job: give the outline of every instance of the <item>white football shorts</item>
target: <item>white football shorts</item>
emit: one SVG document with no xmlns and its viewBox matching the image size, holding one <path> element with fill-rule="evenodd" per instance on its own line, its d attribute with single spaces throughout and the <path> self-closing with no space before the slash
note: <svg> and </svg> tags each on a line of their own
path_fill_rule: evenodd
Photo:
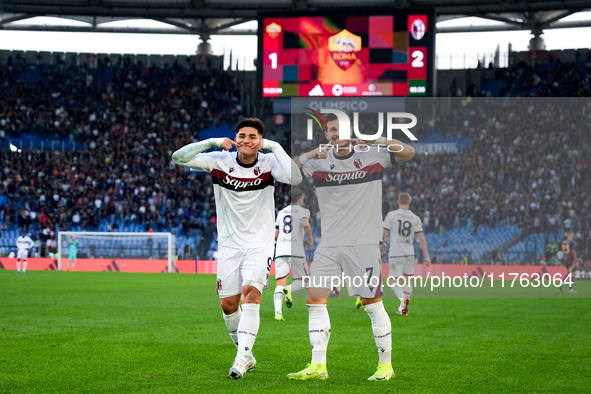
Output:
<svg viewBox="0 0 591 394">
<path fill-rule="evenodd" d="M 242 293 L 242 286 L 253 286 L 258 289 L 261 294 L 267 283 L 271 267 L 274 250 L 274 246 L 250 249 L 238 249 L 221 246 L 219 246 L 218 253 L 217 278 L 217 292 L 220 298 L 224 298 L 236 295 Z"/>
<path fill-rule="evenodd" d="M 19 249 L 17 253 L 17 258 L 20 259 L 24 259 L 28 258 L 28 250 L 26 249 Z"/>
<path fill-rule="evenodd" d="M 347 286 L 348 296 L 359 296 L 363 298 L 380 298 L 382 293 L 382 271 L 381 254 L 379 245 L 367 245 L 332 247 L 320 247 L 316 250 L 314 258 L 310 268 L 310 280 L 308 284 L 308 288 L 319 288 L 330 289 L 338 292 L 342 286 Z"/>
<path fill-rule="evenodd" d="M 389 267 L 390 265 L 389 276 L 392 277 L 399 277 L 403 275 L 414 275 L 415 260 L 415 256 L 403 256 L 401 257 L 389 257 Z"/>
<path fill-rule="evenodd" d="M 292 278 L 296 280 L 308 275 L 308 265 L 305 257 L 284 256 L 282 257 L 277 257 L 275 260 L 275 279 L 281 279 L 289 275 L 291 269 Z"/>
</svg>

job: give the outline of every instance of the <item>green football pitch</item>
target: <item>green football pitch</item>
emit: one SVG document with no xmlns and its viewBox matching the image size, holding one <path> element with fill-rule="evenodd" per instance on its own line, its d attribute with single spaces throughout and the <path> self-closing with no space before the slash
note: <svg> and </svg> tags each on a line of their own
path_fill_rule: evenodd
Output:
<svg viewBox="0 0 591 394">
<path fill-rule="evenodd" d="M 398 301 L 390 298 L 383 301 L 391 315 L 393 330 L 393 366 L 397 376 L 388 382 L 366 382 L 377 366 L 377 355 L 368 314 L 355 308 L 351 299 L 331 299 L 329 303 L 332 331 L 328 352 L 329 381 L 317 382 L 288 381 L 286 374 L 304 368 L 311 358 L 304 299 L 295 299 L 293 309 L 284 309 L 285 322 L 273 321 L 272 288 L 263 293 L 260 330 L 254 349 L 258 365 L 240 381 L 229 380 L 226 375 L 235 355 L 235 348 L 227 334 L 216 294 L 214 275 L 31 271 L 24 275 L 0 270 L 0 392 L 125 392 L 140 391 L 170 393 L 179 392 L 329 392 L 334 393 L 389 392 L 589 392 L 591 385 L 591 299 L 582 297 L 591 291 L 591 282 L 576 281 L 577 296 L 566 292 L 553 299 L 481 298 L 416 298 L 412 300 L 409 317 L 394 316 Z"/>
</svg>

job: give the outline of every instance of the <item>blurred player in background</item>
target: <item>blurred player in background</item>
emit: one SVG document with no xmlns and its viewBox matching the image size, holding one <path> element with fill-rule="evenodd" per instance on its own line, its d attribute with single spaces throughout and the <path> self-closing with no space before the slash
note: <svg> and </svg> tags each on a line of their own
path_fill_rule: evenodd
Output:
<svg viewBox="0 0 591 394">
<path fill-rule="evenodd" d="M 334 279 L 346 276 L 354 280 L 346 283 L 349 296 L 360 296 L 371 321 L 379 358 L 377 371 L 367 380 L 382 381 L 389 380 L 394 374 L 391 362 L 392 343 L 391 338 L 392 329 L 390 319 L 381 301 L 381 256 L 379 244 L 382 238 L 382 179 L 384 169 L 396 163 L 412 159 L 415 149 L 399 141 L 381 139 L 375 142 L 382 145 L 380 151 L 376 146 L 366 147 L 374 142 L 356 140 L 363 149 L 356 150 L 353 140 L 339 140 L 339 120 L 336 115 L 330 114 L 324 117 L 328 127 L 325 136 L 332 148 L 327 150 L 315 149 L 300 156 L 295 162 L 302 168 L 303 176 L 314 178 L 322 225 L 322 239 L 316 251 L 310 270 L 307 304 L 309 313 L 309 334 L 312 351 L 312 362 L 302 371 L 288 374 L 288 379 L 301 380 L 327 380 L 326 355 L 331 329 L 327 305 Z M 355 278 L 362 278 L 362 285 L 354 285 Z M 384 147 L 392 147 L 393 153 Z"/>
<path fill-rule="evenodd" d="M 214 138 L 189 144 L 175 152 L 172 157 L 176 164 L 198 170 L 211 172 L 216 202 L 218 245 L 217 291 L 220 299 L 224 320 L 231 338 L 237 349 L 237 355 L 228 375 L 232 378 L 241 379 L 246 371 L 255 367 L 256 363 L 252 350 L 258 332 L 260 321 L 259 317 L 261 293 L 267 283 L 272 262 L 274 243 L 274 180 L 292 185 L 301 182 L 301 176 L 296 165 L 277 142 L 263 139 L 264 124 L 257 118 L 244 118 L 235 126 L 236 136 L 234 141 L 227 138 Z M 224 148 L 222 152 L 202 153 L 213 147 Z M 264 149 L 272 150 L 272 154 L 259 153 Z M 227 152 L 236 145 L 238 152 Z M 239 306 L 242 296 L 242 312 Z"/>
<path fill-rule="evenodd" d="M 65 270 L 69 270 L 71 263 L 71 268 L 74 270 L 77 257 L 77 248 L 79 244 L 79 240 L 78 240 L 76 235 L 75 234 L 69 242 L 69 251 L 68 262 Z"/>
<path fill-rule="evenodd" d="M 276 219 L 275 236 L 276 242 L 275 261 L 276 273 L 275 277 L 277 284 L 274 293 L 275 320 L 283 321 L 282 306 L 285 294 L 286 307 L 291 308 L 293 300 L 292 293 L 304 288 L 303 277 L 308 275 L 308 267 L 304 247 L 304 233 L 306 237 L 306 248 L 310 249 L 313 245 L 311 230 L 309 219 L 310 213 L 308 209 L 302 207 L 304 200 L 303 192 L 298 189 L 291 189 L 291 204 L 279 212 Z M 291 269 L 292 283 L 286 287 L 286 282 Z"/>
<path fill-rule="evenodd" d="M 578 256 L 577 258 L 576 245 L 574 239 L 574 232 L 569 232 L 566 238 L 560 244 L 560 250 L 562 253 L 562 261 L 564 265 L 567 270 L 567 274 L 563 280 L 560 286 L 560 291 L 564 291 L 562 287 L 565 281 L 569 280 L 569 292 L 575 294 L 576 292 L 573 288 L 574 280 L 574 276 L 573 272 L 576 267 Z"/>
<path fill-rule="evenodd" d="M 390 211 L 385 218 L 383 226 L 383 230 L 384 248 L 390 241 L 389 254 L 389 264 L 390 266 L 389 277 L 396 278 L 405 275 L 404 288 L 397 285 L 395 280 L 392 289 L 395 295 L 401 302 L 396 314 L 400 315 L 408 315 L 408 304 L 412 294 L 412 289 L 410 276 L 414 274 L 415 258 L 415 253 L 413 244 L 416 233 L 427 266 L 431 266 L 431 260 L 429 256 L 426 239 L 423 233 L 422 222 L 420 218 L 408 209 L 412 200 L 410 194 L 404 192 L 399 194 L 397 201 L 399 206 L 398 210 Z M 389 280 L 391 284 L 393 280 Z"/>
<path fill-rule="evenodd" d="M 16 245 L 18 250 L 17 253 L 17 268 L 16 273 L 26 273 L 27 264 L 27 260 L 29 249 L 34 246 L 34 241 L 28 236 L 27 236 L 25 231 L 22 231 L 20 236 L 17 239 Z M 22 270 L 21 269 L 21 260 L 23 261 Z"/>
</svg>

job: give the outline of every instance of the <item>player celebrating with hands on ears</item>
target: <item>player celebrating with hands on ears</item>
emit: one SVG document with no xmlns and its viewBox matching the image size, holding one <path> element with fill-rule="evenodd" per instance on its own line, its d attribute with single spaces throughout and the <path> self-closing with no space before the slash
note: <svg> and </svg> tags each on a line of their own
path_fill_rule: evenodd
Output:
<svg viewBox="0 0 591 394">
<path fill-rule="evenodd" d="M 265 125 L 257 118 L 244 118 L 235 126 L 236 136 L 234 141 L 227 138 L 214 138 L 189 144 L 172 154 L 173 161 L 179 165 L 211 173 L 216 203 L 218 242 L 217 290 L 220 300 L 224 320 L 231 338 L 237 348 L 237 354 L 229 374 L 231 378 L 242 379 L 245 372 L 255 367 L 256 363 L 252 350 L 258 332 L 260 320 L 259 316 L 261 293 L 268 281 L 274 250 L 275 211 L 274 206 L 274 181 L 295 185 L 300 183 L 302 178 L 296 165 L 277 142 L 263 139 Z M 212 147 L 221 147 L 225 151 L 202 153 Z M 270 149 L 272 154 L 260 153 L 261 149 Z M 237 152 L 227 152 L 236 145 Z M 242 298 L 242 311 L 239 305 Z"/>
<path fill-rule="evenodd" d="M 328 298 L 333 290 L 333 280 L 345 277 L 352 278 L 349 282 L 345 281 L 349 296 L 360 296 L 364 307 L 370 317 L 376 345 L 378 349 L 379 361 L 377 371 L 367 380 L 380 381 L 389 380 L 394 374 L 391 362 L 392 343 L 391 338 L 391 322 L 380 297 L 382 284 L 380 242 L 382 238 L 382 180 L 384 169 L 396 163 L 411 159 L 414 155 L 414 148 L 397 140 L 379 140 L 375 142 L 387 147 L 372 146 L 355 149 L 354 141 L 369 146 L 371 141 L 339 140 L 339 119 L 333 113 L 324 117 L 328 127 L 324 134 L 329 143 L 328 149 L 315 149 L 300 156 L 294 161 L 301 167 L 303 175 L 314 179 L 322 224 L 322 237 L 311 265 L 306 303 L 309 311 L 309 336 L 312 347 L 312 361 L 304 370 L 288 374 L 288 379 L 301 380 L 327 380 L 326 355 L 331 329 L 327 305 Z M 360 286 L 358 278 L 364 280 Z"/>
</svg>

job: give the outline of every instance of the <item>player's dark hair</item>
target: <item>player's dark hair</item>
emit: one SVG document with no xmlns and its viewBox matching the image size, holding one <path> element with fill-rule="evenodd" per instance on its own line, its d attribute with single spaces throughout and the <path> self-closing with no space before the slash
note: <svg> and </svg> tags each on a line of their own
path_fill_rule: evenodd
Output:
<svg viewBox="0 0 591 394">
<path fill-rule="evenodd" d="M 298 201 L 302 198 L 303 194 L 302 190 L 298 189 L 292 189 L 290 195 L 292 204 Z"/>
<path fill-rule="evenodd" d="M 256 129 L 260 135 L 261 136 L 265 135 L 264 134 L 265 128 L 264 124 L 260 119 L 256 118 L 242 118 L 238 123 L 235 128 L 236 133 L 238 133 L 242 128 L 247 127 L 252 127 Z"/>
<path fill-rule="evenodd" d="M 332 113 L 328 113 L 328 114 L 323 115 L 324 119 L 326 122 L 327 123 L 331 121 L 338 120 L 338 118 L 336 114 Z M 343 110 L 342 110 L 347 116 L 350 120 L 350 116 L 348 112 Z"/>
</svg>

